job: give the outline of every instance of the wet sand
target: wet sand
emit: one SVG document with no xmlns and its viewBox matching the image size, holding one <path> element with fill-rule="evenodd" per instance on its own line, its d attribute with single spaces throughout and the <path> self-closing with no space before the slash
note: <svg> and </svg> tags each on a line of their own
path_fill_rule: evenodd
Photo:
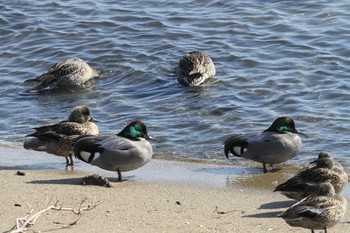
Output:
<svg viewBox="0 0 350 233">
<path fill-rule="evenodd" d="M 15 224 L 16 218 L 25 216 L 32 209 L 34 213 L 44 209 L 47 203 L 53 204 L 57 201 L 62 207 L 78 209 L 83 199 L 82 208 L 93 203 L 99 203 L 95 208 L 77 215 L 68 211 L 49 210 L 41 215 L 30 229 L 36 231 L 47 232 L 51 231 L 56 232 L 309 232 L 309 230 L 290 227 L 281 219 L 276 216 L 294 202 L 277 193 L 272 192 L 273 187 L 292 175 L 281 171 L 268 174 L 247 174 L 230 166 L 224 165 L 189 163 L 158 160 L 154 159 L 150 163 L 135 171 L 124 174 L 124 182 L 117 182 L 117 175 L 82 163 L 77 163 L 73 171 L 64 169 L 64 159 L 42 153 L 30 152 L 15 148 L 0 148 L 0 163 L 4 156 L 13 156 L 13 160 L 7 159 L 5 164 L 0 165 L 0 174 L 2 182 L 0 203 L 2 207 L 0 214 L 0 232 L 10 231 Z M 96 173 L 106 176 L 111 181 L 112 187 L 88 186 L 82 185 L 82 177 Z M 350 232 L 350 215 L 348 211 L 342 222 L 331 228 L 328 232 Z M 33 158 L 32 163 L 17 160 L 18 155 L 24 153 Z M 45 156 L 52 162 L 48 165 L 38 161 L 42 161 Z M 17 171 L 25 172 L 24 176 L 16 175 Z M 349 186 L 345 196 L 349 200 Z M 247 170 L 255 173 L 258 169 Z"/>
</svg>

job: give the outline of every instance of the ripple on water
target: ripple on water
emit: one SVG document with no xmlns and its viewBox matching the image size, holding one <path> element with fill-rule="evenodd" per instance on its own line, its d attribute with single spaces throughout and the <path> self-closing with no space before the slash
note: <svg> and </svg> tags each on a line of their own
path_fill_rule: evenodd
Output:
<svg viewBox="0 0 350 233">
<path fill-rule="evenodd" d="M 230 133 L 241 133 L 265 130 L 278 115 L 290 115 L 295 118 L 298 128 L 310 136 L 304 137 L 302 153 L 290 162 L 301 164 L 316 157 L 320 150 L 327 150 L 348 167 L 349 118 L 348 95 L 350 87 L 349 74 L 349 17 L 347 1 L 327 2 L 311 1 L 295 4 L 288 1 L 227 1 L 201 1 L 181 2 L 167 1 L 161 4 L 157 1 L 119 1 L 113 5 L 103 2 L 74 0 L 70 2 L 50 1 L 0 3 L 0 32 L 2 39 L 0 46 L 1 96 L 0 139 L 12 141 L 22 141 L 30 128 L 49 122 L 65 119 L 68 112 L 76 105 L 87 104 L 93 109 L 94 116 L 100 120 L 100 128 L 104 131 L 118 132 L 125 124 L 136 118 L 144 120 L 149 127 L 151 135 L 160 139 L 154 143 L 156 155 L 180 159 L 185 158 L 224 161 L 222 142 Z M 22 82 L 45 72 L 52 64 L 70 57 L 81 57 L 104 74 L 85 90 L 58 91 L 38 93 L 27 93 L 29 85 Z M 217 75 L 200 88 L 182 88 L 177 82 L 174 69 L 183 53 L 194 50 L 202 50 L 212 57 L 217 69 Z M 236 157 L 233 163 L 243 161 Z"/>
</svg>

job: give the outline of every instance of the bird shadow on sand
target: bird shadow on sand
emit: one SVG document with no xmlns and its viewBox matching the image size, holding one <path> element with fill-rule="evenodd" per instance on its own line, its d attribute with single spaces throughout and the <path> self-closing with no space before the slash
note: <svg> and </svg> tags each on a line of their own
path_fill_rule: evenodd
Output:
<svg viewBox="0 0 350 233">
<path fill-rule="evenodd" d="M 40 170 L 57 169 L 61 169 L 65 167 L 62 163 L 35 163 L 37 164 L 23 165 L 5 166 L 0 166 L 0 170 Z"/>
<path fill-rule="evenodd" d="M 27 182 L 27 183 L 32 184 L 47 184 L 70 185 L 82 185 L 82 178 L 66 178 L 64 179 L 58 179 L 40 180 L 35 180 Z"/>
<path fill-rule="evenodd" d="M 86 186 L 88 185 L 83 184 L 83 178 L 85 177 L 79 177 L 75 178 L 69 178 L 57 179 L 39 180 L 35 180 L 27 182 L 27 183 L 32 184 L 44 184 L 63 185 L 81 185 Z M 134 180 L 130 179 L 127 178 L 133 178 L 133 176 L 131 177 L 126 177 L 121 181 L 119 181 L 117 177 L 107 178 L 109 182 L 115 183 L 116 184 L 124 182 L 129 182 Z"/>
<path fill-rule="evenodd" d="M 287 200 L 285 201 L 277 201 L 264 204 L 263 204 L 257 209 L 262 210 L 270 210 L 284 208 L 284 209 L 289 207 L 293 205 L 296 202 L 292 200 Z M 278 218 L 278 215 L 282 213 L 284 211 L 282 210 L 278 211 L 273 211 L 255 214 L 247 215 L 246 215 L 242 217 L 259 218 Z"/>
<path fill-rule="evenodd" d="M 284 208 L 288 208 L 297 202 L 292 200 L 291 200 L 288 200 L 284 201 L 277 201 L 263 204 L 258 208 L 261 209 L 275 209 Z"/>
</svg>

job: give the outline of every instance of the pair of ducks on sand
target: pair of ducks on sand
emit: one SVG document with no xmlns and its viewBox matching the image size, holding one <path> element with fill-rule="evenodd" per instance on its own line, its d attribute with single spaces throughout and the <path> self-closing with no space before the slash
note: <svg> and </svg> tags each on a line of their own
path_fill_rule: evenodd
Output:
<svg viewBox="0 0 350 233">
<path fill-rule="evenodd" d="M 118 172 L 118 180 L 122 179 L 121 172 L 137 169 L 145 164 L 151 159 L 153 152 L 151 144 L 145 139 L 151 139 L 148 135 L 146 125 L 140 121 L 134 121 L 127 125 L 122 131 L 117 134 L 108 134 L 110 133 L 99 134 L 98 126 L 95 124 L 96 120 L 92 117 L 90 108 L 86 106 L 78 106 L 72 111 L 67 120 L 41 126 L 36 128 L 34 133 L 27 135 L 31 139 L 26 139 L 23 145 L 25 149 L 30 149 L 38 151 L 44 151 L 51 154 L 66 157 L 66 166 L 73 165 L 73 155 L 85 162 L 99 167 L 103 169 Z"/>
<path fill-rule="evenodd" d="M 348 183 L 348 176 L 341 165 L 341 164 L 335 162 L 329 153 L 321 152 L 316 161 L 310 163 L 306 168 L 302 170 L 296 175 L 288 180 L 284 183 L 277 186 L 274 191 L 278 191 L 287 197 L 299 201 L 278 216 L 282 217 L 290 226 L 297 227 L 310 228 L 312 233 L 316 230 L 320 230 L 323 229 L 326 233 L 328 228 L 332 227 L 338 223 L 345 214 L 347 205 L 346 199 L 339 194 Z"/>
<path fill-rule="evenodd" d="M 88 64 L 83 60 L 79 58 L 66 59 L 55 64 L 45 73 L 33 79 L 26 80 L 26 82 L 35 82 L 33 90 L 40 90 L 61 88 L 84 87 L 87 82 L 101 75 L 99 72 Z M 178 80 L 181 85 L 188 86 L 197 86 L 201 84 L 210 77 L 214 76 L 216 72 L 215 65 L 209 56 L 205 53 L 198 51 L 193 51 L 184 55 L 179 61 L 176 71 L 178 76 Z"/>
</svg>

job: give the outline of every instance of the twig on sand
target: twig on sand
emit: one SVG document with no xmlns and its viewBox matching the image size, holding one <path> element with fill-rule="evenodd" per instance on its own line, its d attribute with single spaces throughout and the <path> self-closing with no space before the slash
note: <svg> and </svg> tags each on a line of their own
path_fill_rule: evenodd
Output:
<svg viewBox="0 0 350 233">
<path fill-rule="evenodd" d="M 56 201 L 56 202 L 52 204 L 48 203 L 44 209 L 38 212 L 34 213 L 33 214 L 34 210 L 33 208 L 29 213 L 27 213 L 25 217 L 19 218 L 16 219 L 16 225 L 12 228 L 15 228 L 9 232 L 11 233 L 18 233 L 27 231 L 30 226 L 34 225 L 36 220 L 45 212 L 50 210 L 63 211 L 68 211 L 72 212 L 77 215 L 81 215 L 82 212 L 91 210 L 95 208 L 99 203 L 99 202 L 88 203 L 86 206 L 83 206 L 86 201 L 86 199 L 85 199 L 81 201 L 78 209 L 63 207 L 59 203 L 59 201 Z M 69 224 L 69 226 L 72 226 L 76 224 L 80 220 L 80 216 L 77 220 Z"/>
<path fill-rule="evenodd" d="M 222 214 L 227 214 L 233 212 L 241 212 L 242 215 L 244 212 L 243 210 L 237 210 L 223 211 L 219 211 L 219 207 L 217 206 L 215 206 L 215 208 L 213 212 L 219 214 L 224 215 Z"/>
</svg>

